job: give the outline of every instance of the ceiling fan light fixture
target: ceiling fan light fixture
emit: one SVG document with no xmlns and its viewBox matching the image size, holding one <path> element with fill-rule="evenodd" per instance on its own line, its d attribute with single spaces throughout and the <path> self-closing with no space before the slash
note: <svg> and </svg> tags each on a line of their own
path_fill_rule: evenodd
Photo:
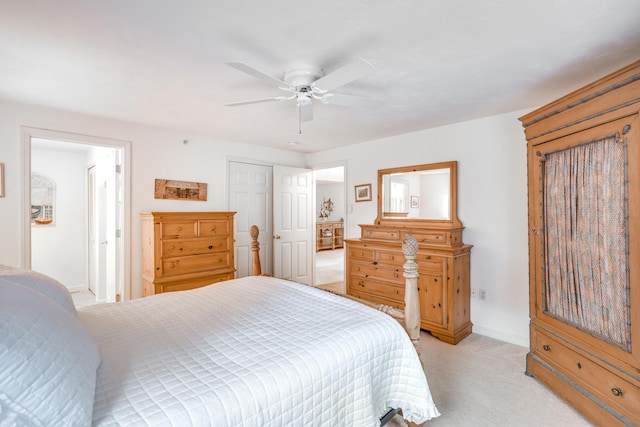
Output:
<svg viewBox="0 0 640 427">
<path fill-rule="evenodd" d="M 299 92 L 297 95 L 297 105 L 299 106 L 303 106 L 308 105 L 312 103 L 311 95 L 307 92 Z"/>
</svg>

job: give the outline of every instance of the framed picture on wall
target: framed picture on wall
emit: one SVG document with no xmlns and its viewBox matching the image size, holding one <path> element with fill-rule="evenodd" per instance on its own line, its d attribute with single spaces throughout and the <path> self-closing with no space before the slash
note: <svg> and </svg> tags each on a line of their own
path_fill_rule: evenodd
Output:
<svg viewBox="0 0 640 427">
<path fill-rule="evenodd" d="M 413 208 L 418 208 L 419 206 L 419 196 L 414 196 L 413 194 L 410 198 L 410 207 Z"/>
<path fill-rule="evenodd" d="M 371 184 L 362 184 L 360 185 L 356 185 L 355 188 L 355 201 L 357 202 L 370 201 L 372 200 L 371 189 Z"/>
</svg>

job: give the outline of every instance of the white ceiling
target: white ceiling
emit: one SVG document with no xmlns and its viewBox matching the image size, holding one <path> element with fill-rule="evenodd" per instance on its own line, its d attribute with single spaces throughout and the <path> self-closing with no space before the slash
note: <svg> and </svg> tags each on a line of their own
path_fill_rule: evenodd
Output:
<svg viewBox="0 0 640 427">
<path fill-rule="evenodd" d="M 640 58 L 640 0 L 438 0 L 324 0 L 233 1 L 189 0 L 54 0 L 0 0 L 0 97 L 183 131 L 186 135 L 202 135 L 305 152 L 312 152 L 541 105 Z M 334 91 L 340 93 L 386 99 L 384 106 L 373 109 L 314 104 L 315 120 L 303 124 L 299 135 L 295 101 L 254 104 L 240 107 L 224 107 L 225 103 L 282 95 L 280 91 L 261 80 L 225 65 L 229 62 L 242 62 L 281 79 L 287 67 L 298 62 L 320 65 L 326 74 L 360 57 L 369 61 L 378 69 L 366 77 Z"/>
</svg>

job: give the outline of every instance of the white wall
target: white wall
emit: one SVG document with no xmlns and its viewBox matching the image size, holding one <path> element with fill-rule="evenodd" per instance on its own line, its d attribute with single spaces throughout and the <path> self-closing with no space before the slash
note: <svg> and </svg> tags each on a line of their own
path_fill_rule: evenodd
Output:
<svg viewBox="0 0 640 427">
<path fill-rule="evenodd" d="M 51 225 L 35 225 L 31 226 L 32 242 L 32 269 L 48 275 L 60 281 L 72 290 L 86 287 L 86 239 L 85 214 L 84 168 L 86 160 L 83 152 L 58 151 L 33 148 L 31 158 L 32 172 L 45 175 L 53 180 L 56 185 L 54 213 L 55 222 Z"/>
<path fill-rule="evenodd" d="M 141 270 L 140 213 L 147 211 L 177 211 L 182 210 L 199 211 L 226 210 L 226 156 L 264 161 L 299 167 L 305 166 L 305 156 L 299 153 L 216 139 L 154 127 L 95 117 L 78 113 L 33 106 L 0 99 L 0 162 L 5 163 L 5 198 L 0 198 L 0 234 L 2 241 L 0 248 L 0 264 L 23 266 L 22 251 L 22 211 L 23 174 L 22 167 L 21 126 L 25 126 L 114 139 L 131 142 L 132 162 L 131 166 L 132 174 L 131 178 L 132 190 L 130 195 L 132 216 L 131 273 L 132 297 L 142 296 Z M 208 183 L 208 198 L 207 202 L 154 199 L 154 178 L 165 178 Z M 189 144 L 182 144 L 186 138 Z"/>
<path fill-rule="evenodd" d="M 517 118 L 526 112 L 515 112 L 506 114 L 379 140 L 309 155 L 309 164 L 341 160 L 347 161 L 347 210 L 354 209 L 349 215 L 346 233 L 349 237 L 360 237 L 359 224 L 372 224 L 377 214 L 377 169 L 458 160 L 458 214 L 465 228 L 463 235 L 464 242 L 473 245 L 471 253 L 471 287 L 486 289 L 486 301 L 471 300 L 471 318 L 476 332 L 528 347 L 528 280 L 526 144 L 523 130 Z M 372 202 L 354 203 L 353 185 L 373 183 Z"/>
<path fill-rule="evenodd" d="M 316 222 L 320 220 L 318 216 L 323 200 L 331 199 L 333 203 L 333 210 L 326 220 L 331 221 L 338 221 L 345 216 L 344 201 L 345 200 L 344 193 L 344 183 L 334 183 L 330 184 L 316 184 Z"/>
</svg>

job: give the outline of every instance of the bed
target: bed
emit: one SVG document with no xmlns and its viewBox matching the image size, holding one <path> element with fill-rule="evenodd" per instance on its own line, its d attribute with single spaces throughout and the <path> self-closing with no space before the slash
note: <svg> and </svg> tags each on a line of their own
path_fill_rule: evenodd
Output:
<svg viewBox="0 0 640 427">
<path fill-rule="evenodd" d="M 0 425 L 56 425 L 241 426 L 376 426 L 392 408 L 399 408 L 408 422 L 421 423 L 438 415 L 416 350 L 400 323 L 383 312 L 351 300 L 312 287 L 266 276 L 241 278 L 188 291 L 168 293 L 119 303 L 94 305 L 76 311 L 66 287 L 50 278 L 31 271 L 2 268 L 0 274 L 0 373 Z"/>
</svg>

